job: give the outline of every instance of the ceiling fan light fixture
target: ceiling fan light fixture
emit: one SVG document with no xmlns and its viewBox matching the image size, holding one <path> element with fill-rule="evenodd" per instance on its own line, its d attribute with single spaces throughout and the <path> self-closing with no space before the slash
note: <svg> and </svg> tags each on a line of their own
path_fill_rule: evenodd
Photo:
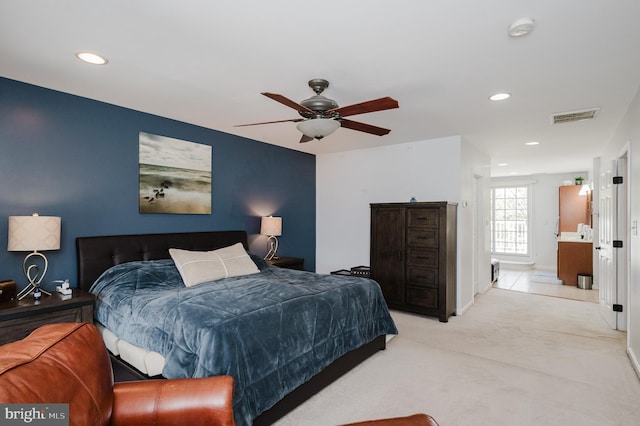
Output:
<svg viewBox="0 0 640 426">
<path fill-rule="evenodd" d="M 313 118 L 300 122 L 297 126 L 298 131 L 311 138 L 320 139 L 333 133 L 340 127 L 340 122 L 334 119 L 328 118 Z"/>
</svg>

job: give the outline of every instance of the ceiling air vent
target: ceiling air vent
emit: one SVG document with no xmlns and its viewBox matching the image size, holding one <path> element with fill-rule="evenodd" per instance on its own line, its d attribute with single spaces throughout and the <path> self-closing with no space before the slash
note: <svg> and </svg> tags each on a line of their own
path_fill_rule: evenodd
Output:
<svg viewBox="0 0 640 426">
<path fill-rule="evenodd" d="M 600 108 L 594 108 L 586 110 L 576 111 L 554 114 L 551 116 L 552 124 L 557 124 L 577 121 L 588 120 L 596 118 Z"/>
</svg>

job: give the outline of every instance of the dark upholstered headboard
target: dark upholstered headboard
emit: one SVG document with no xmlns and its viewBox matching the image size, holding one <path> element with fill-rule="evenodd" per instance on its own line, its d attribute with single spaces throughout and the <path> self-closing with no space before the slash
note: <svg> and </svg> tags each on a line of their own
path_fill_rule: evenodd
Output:
<svg viewBox="0 0 640 426">
<path fill-rule="evenodd" d="M 118 264 L 140 260 L 170 259 L 169 248 L 175 248 L 193 250 L 213 250 L 232 245 L 240 241 L 248 251 L 247 235 L 245 231 L 212 231 L 206 232 L 152 234 L 82 237 L 76 238 L 76 244 L 78 275 L 78 288 L 88 291 L 91 286 L 100 275 L 109 268 Z"/>
</svg>

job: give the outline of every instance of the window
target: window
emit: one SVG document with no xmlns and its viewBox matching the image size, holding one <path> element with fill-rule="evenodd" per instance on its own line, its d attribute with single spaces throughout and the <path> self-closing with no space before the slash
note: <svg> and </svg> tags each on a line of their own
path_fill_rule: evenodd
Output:
<svg viewBox="0 0 640 426">
<path fill-rule="evenodd" d="M 529 201 L 529 189 L 528 185 L 514 186 L 494 187 L 491 191 L 492 210 L 491 231 L 491 235 L 492 253 L 497 254 L 529 256 L 529 215 L 528 211 Z"/>
</svg>

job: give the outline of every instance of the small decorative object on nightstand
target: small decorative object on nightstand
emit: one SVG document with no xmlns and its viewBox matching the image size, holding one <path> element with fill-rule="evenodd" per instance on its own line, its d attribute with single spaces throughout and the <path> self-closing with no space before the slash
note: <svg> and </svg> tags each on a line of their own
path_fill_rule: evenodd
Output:
<svg viewBox="0 0 640 426">
<path fill-rule="evenodd" d="M 270 260 L 266 260 L 269 264 L 283 268 L 297 270 L 304 270 L 304 258 L 287 257 L 281 256 L 283 257 L 274 258 Z"/>
<path fill-rule="evenodd" d="M 10 301 L 16 298 L 16 284 L 14 280 L 4 280 L 0 282 L 0 303 Z"/>
<path fill-rule="evenodd" d="M 0 303 L 0 345 L 22 339 L 42 325 L 50 323 L 73 322 L 93 322 L 93 312 L 95 299 L 93 294 L 77 289 L 72 289 L 72 295 L 65 295 L 55 292 L 48 296 L 43 295 L 39 302 L 29 298 L 21 300 L 13 300 Z"/>
</svg>

